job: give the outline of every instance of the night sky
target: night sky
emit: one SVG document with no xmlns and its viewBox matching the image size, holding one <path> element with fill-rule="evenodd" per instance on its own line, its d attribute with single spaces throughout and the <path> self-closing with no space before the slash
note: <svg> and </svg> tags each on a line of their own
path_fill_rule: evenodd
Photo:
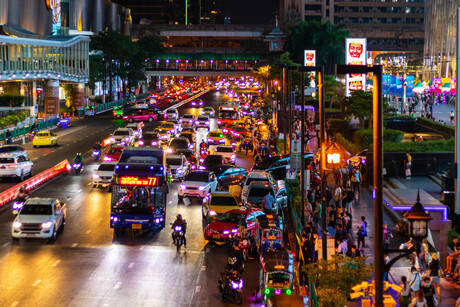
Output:
<svg viewBox="0 0 460 307">
<path fill-rule="evenodd" d="M 275 15 L 279 9 L 279 0 L 223 0 L 224 12 L 224 16 L 231 16 L 231 24 L 265 24 L 274 23 L 275 19 Z"/>
</svg>

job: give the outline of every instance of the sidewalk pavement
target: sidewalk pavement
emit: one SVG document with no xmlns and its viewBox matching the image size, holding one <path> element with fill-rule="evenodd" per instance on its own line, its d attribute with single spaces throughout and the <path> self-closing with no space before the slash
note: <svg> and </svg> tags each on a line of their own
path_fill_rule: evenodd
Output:
<svg viewBox="0 0 460 307">
<path fill-rule="evenodd" d="M 361 184 L 360 194 L 356 193 L 356 199 L 353 204 L 352 213 L 352 223 L 351 234 L 354 244 L 357 244 L 357 227 L 361 222 L 361 216 L 365 216 L 368 224 L 367 232 L 369 236 L 365 238 L 365 247 L 361 250 L 366 258 L 366 263 L 370 264 L 374 262 L 374 206 L 371 191 L 371 187 Z M 403 187 L 414 189 L 420 188 L 426 191 L 435 198 L 439 200 L 440 194 L 440 188 L 437 184 L 427 177 L 422 176 L 420 177 L 414 176 L 410 179 L 398 179 Z M 460 295 L 460 286 L 442 277 L 440 284 L 441 290 L 442 302 L 440 306 L 455 306 L 455 302 Z M 405 275 L 409 280 L 409 270 L 411 265 L 407 259 L 401 259 L 392 266 L 389 276 L 389 282 L 399 285 L 401 284 L 401 276 Z M 388 214 L 384 209 L 384 221 L 387 221 L 389 230 L 393 232 L 395 226 L 398 221 L 394 220 L 393 215 Z M 318 147 L 316 137 L 309 141 L 307 147 L 310 152 L 316 153 Z M 332 176 L 328 176 L 328 185 L 329 189 L 333 188 L 335 183 Z M 399 248 L 399 243 L 396 238 L 390 248 Z M 361 306 L 360 302 L 351 302 L 346 306 Z M 396 302 L 396 292 L 391 292 Z M 393 254 L 389 256 L 392 258 L 397 254 Z"/>
<path fill-rule="evenodd" d="M 450 120 L 450 112 L 453 111 L 455 112 L 455 105 L 440 103 L 442 104 L 433 105 L 433 118 L 437 121 L 442 121 L 447 124 L 451 125 L 455 125 L 455 122 L 451 123 Z M 415 111 L 415 113 L 416 117 L 420 117 L 420 109 L 423 105 L 424 104 L 420 103 L 416 106 Z M 400 107 L 401 109 L 400 102 L 397 106 L 397 103 L 393 102 L 389 104 L 393 107 L 399 107 L 398 111 L 396 112 L 400 113 L 401 112 Z M 456 114 L 455 114 L 455 119 L 460 115 Z M 406 103 L 407 105 L 406 110 L 408 110 L 408 104 Z"/>
</svg>

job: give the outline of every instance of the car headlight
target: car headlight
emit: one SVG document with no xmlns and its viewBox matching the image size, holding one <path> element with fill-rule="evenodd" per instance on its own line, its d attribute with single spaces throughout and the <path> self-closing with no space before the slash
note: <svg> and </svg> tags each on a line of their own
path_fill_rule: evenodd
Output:
<svg viewBox="0 0 460 307">
<path fill-rule="evenodd" d="M 216 212 L 213 210 L 209 210 L 208 213 L 209 216 L 216 216 Z"/>
<path fill-rule="evenodd" d="M 211 123 L 209 121 L 205 121 L 205 125 L 209 125 Z"/>
<path fill-rule="evenodd" d="M 46 229 L 50 228 L 53 224 L 50 220 L 49 222 L 42 223 L 41 226 L 42 228 Z"/>
<path fill-rule="evenodd" d="M 206 188 L 206 186 L 199 186 L 198 189 L 200 191 L 204 191 Z"/>
<path fill-rule="evenodd" d="M 173 153 L 173 149 L 172 148 L 168 148 L 167 151 L 168 154 L 172 154 Z"/>
<path fill-rule="evenodd" d="M 201 123 L 198 121 L 199 120 L 195 121 L 195 125 L 199 125 Z"/>
<path fill-rule="evenodd" d="M 158 144 L 158 142 L 156 141 L 152 141 L 151 145 L 153 146 L 157 146 Z"/>
<path fill-rule="evenodd" d="M 141 140 L 137 143 L 141 146 L 143 146 L 144 145 L 144 141 Z"/>
<path fill-rule="evenodd" d="M 214 143 L 214 139 L 210 138 L 208 138 L 208 142 Z"/>
<path fill-rule="evenodd" d="M 217 122 L 218 125 L 221 125 L 222 123 L 221 119 L 220 121 L 219 119 Z"/>
<path fill-rule="evenodd" d="M 115 141 L 115 138 L 114 137 L 110 137 L 110 141 L 113 142 Z M 34 139 L 35 139 L 35 138 L 34 137 Z"/>
<path fill-rule="evenodd" d="M 225 143 L 225 139 L 219 139 L 219 143 Z"/>
<path fill-rule="evenodd" d="M 113 160 L 109 157 L 105 156 L 103 159 L 103 161 L 108 162 L 112 161 Z"/>
<path fill-rule="evenodd" d="M 98 173 L 94 173 L 93 176 L 94 179 L 96 179 L 100 178 L 100 175 Z"/>
<path fill-rule="evenodd" d="M 18 229 L 22 226 L 22 223 L 18 221 L 14 221 L 12 225 L 13 228 Z"/>
<path fill-rule="evenodd" d="M 179 174 L 183 173 L 183 171 L 182 167 L 180 167 L 176 169 L 176 172 Z"/>
<path fill-rule="evenodd" d="M 180 187 L 180 189 L 184 190 L 188 189 L 187 188 L 185 184 L 181 184 Z"/>
<path fill-rule="evenodd" d="M 236 158 L 235 154 L 232 154 L 231 156 L 231 160 L 235 160 Z"/>
</svg>

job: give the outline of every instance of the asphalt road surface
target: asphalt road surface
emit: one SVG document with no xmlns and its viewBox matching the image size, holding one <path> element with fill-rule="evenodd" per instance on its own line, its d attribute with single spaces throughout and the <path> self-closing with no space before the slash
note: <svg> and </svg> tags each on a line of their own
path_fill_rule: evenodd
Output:
<svg viewBox="0 0 460 307">
<path fill-rule="evenodd" d="M 174 221 L 176 214 L 181 213 L 188 223 L 187 236 L 187 248 L 178 253 L 172 244 L 171 231 L 168 227 L 158 232 L 130 233 L 114 240 L 113 231 L 109 226 L 111 194 L 102 188 L 92 188 L 91 177 L 98 164 L 90 159 L 89 154 L 94 143 L 107 137 L 118 126 L 122 125 L 123 121 L 112 119 L 108 113 L 93 119 L 73 120 L 74 126 L 68 129 L 55 129 L 59 136 L 59 147 L 33 149 L 30 143 L 25 145 L 29 156 L 35 164 L 35 173 L 52 166 L 64 159 L 72 159 L 78 150 L 85 154 L 85 168 L 80 176 L 69 174 L 60 176 L 33 192 L 31 197 L 56 197 L 67 204 L 68 210 L 65 228 L 54 243 L 38 240 L 20 240 L 14 243 L 11 239 L 11 223 L 14 218 L 8 205 L 0 211 L 0 306 L 228 306 L 233 304 L 221 303 L 217 285 L 217 280 L 226 263 L 228 253 L 226 246 L 210 245 L 203 237 L 201 211 L 201 203 L 195 200 L 184 204 L 177 204 L 177 182 L 172 183 L 168 197 L 166 225 Z M 254 259 L 247 262 L 244 274 L 243 305 L 253 305 L 253 293 L 258 283 L 258 260 Z M 220 93 L 212 91 L 201 96 L 206 106 L 212 106 L 216 109 L 222 102 Z M 178 108 L 181 115 L 188 113 L 198 114 L 200 108 L 190 108 L 189 103 Z M 248 157 L 237 155 L 237 164 L 247 168 L 251 164 Z M 199 130 L 197 144 L 206 136 L 206 130 Z M 12 182 L 0 184 L 0 190 L 5 190 Z M 215 128 L 217 120 L 213 118 L 211 130 Z M 155 124 L 147 125 L 146 130 L 153 129 Z"/>
</svg>

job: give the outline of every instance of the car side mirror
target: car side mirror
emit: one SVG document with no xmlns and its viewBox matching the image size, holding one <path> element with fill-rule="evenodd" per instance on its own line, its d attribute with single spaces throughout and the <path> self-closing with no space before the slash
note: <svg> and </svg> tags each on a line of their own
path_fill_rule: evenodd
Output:
<svg viewBox="0 0 460 307">
<path fill-rule="evenodd" d="M 13 210 L 12 213 L 14 215 L 18 215 L 19 211 L 20 210 Z"/>
</svg>

